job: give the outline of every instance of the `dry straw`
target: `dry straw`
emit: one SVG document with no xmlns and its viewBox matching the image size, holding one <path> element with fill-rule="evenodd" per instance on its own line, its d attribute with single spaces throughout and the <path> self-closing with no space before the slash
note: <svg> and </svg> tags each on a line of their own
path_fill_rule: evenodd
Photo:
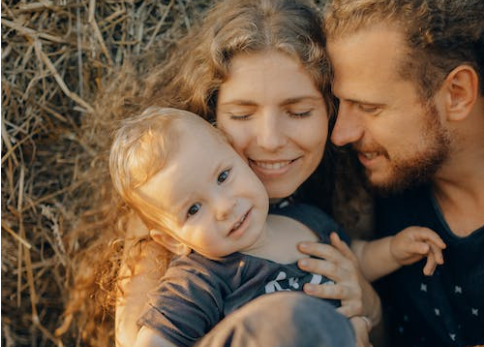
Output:
<svg viewBox="0 0 484 347">
<path fill-rule="evenodd" d="M 139 94 L 140 79 L 156 61 L 162 59 L 170 47 L 180 39 L 207 8 L 209 0 L 124 1 L 106 0 L 40 0 L 36 1 L 2 1 L 2 103 L 1 118 L 2 154 L 2 198 L 1 202 L 2 254 L 2 346 L 48 346 L 113 345 L 112 312 L 102 307 L 95 308 L 97 295 L 109 304 L 110 283 L 91 283 L 86 280 L 86 292 L 69 292 L 75 277 L 87 277 L 110 269 L 86 267 L 85 256 L 99 247 L 110 247 L 119 254 L 123 244 L 118 239 L 115 226 L 111 226 L 112 240 L 109 244 L 96 244 L 96 232 L 107 232 L 105 226 L 116 218 L 104 204 L 104 211 L 99 203 L 111 194 L 106 184 L 107 174 L 106 157 L 113 121 L 125 116 L 132 106 L 125 101 Z M 85 312 L 96 312 L 88 316 Z"/>
</svg>

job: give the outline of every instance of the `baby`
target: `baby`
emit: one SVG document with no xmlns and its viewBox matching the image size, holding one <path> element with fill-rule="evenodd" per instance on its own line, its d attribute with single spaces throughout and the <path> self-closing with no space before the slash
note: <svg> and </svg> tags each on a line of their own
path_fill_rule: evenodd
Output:
<svg viewBox="0 0 484 347">
<path fill-rule="evenodd" d="M 269 214 L 269 200 L 263 185 L 247 164 L 235 151 L 222 133 L 197 115 L 180 110 L 151 107 L 138 116 L 125 120 L 115 135 L 110 157 L 110 170 L 114 186 L 128 205 L 136 211 L 148 228 L 152 239 L 176 255 L 158 287 L 150 296 L 149 307 L 139 320 L 144 338 L 136 346 L 149 345 L 154 342 L 168 346 L 191 346 L 228 314 L 248 302 L 263 294 L 286 290 L 300 291 L 305 283 L 319 284 L 332 282 L 322 276 L 304 272 L 298 268 L 296 262 L 306 256 L 297 251 L 297 244 L 303 241 L 317 241 L 330 244 L 329 235 L 334 231 L 346 242 L 351 241 L 332 219 L 318 208 L 302 204 L 290 204 Z M 412 227 L 404 230 L 394 237 L 358 244 L 356 250 L 364 274 L 370 274 L 372 280 L 394 271 L 402 265 L 412 263 L 428 255 L 426 271 L 430 274 L 438 263 L 443 263 L 441 250 L 446 246 L 437 235 L 428 229 Z"/>
</svg>

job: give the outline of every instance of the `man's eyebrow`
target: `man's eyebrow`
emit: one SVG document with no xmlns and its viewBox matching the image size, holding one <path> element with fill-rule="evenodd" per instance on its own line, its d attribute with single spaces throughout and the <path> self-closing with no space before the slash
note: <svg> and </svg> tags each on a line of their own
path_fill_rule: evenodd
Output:
<svg viewBox="0 0 484 347">
<path fill-rule="evenodd" d="M 362 99 L 348 98 L 344 98 L 336 97 L 340 100 L 342 100 L 346 102 L 350 102 L 356 104 L 364 104 L 376 106 L 385 106 L 385 104 L 383 103 L 375 102 Z"/>
</svg>

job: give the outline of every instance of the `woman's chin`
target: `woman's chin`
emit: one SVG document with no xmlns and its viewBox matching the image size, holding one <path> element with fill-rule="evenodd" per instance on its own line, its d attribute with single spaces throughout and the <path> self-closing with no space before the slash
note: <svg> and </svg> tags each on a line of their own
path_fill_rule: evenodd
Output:
<svg viewBox="0 0 484 347">
<path fill-rule="evenodd" d="M 271 203 L 276 203 L 279 201 L 278 200 L 286 198 L 290 196 L 296 191 L 297 187 L 296 185 L 296 187 L 292 189 L 288 188 L 289 184 L 279 183 L 263 182 L 268 194 Z"/>
</svg>

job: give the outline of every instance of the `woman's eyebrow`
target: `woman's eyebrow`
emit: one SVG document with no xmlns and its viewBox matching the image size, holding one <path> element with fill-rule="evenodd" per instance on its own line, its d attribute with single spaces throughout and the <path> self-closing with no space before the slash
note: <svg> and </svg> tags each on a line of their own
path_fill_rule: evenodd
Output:
<svg viewBox="0 0 484 347">
<path fill-rule="evenodd" d="M 291 98 L 284 100 L 281 104 L 281 106 L 285 106 L 300 103 L 298 102 L 309 101 L 319 101 L 323 99 L 323 97 L 321 96 L 315 96 L 309 95 L 307 96 L 303 96 Z"/>
<path fill-rule="evenodd" d="M 257 106 L 257 103 L 256 103 L 252 101 L 240 99 L 241 100 L 236 99 L 235 100 L 231 100 L 221 103 L 220 102 L 220 106 L 234 105 L 237 106 Z"/>
<path fill-rule="evenodd" d="M 290 98 L 283 100 L 280 104 L 281 106 L 285 106 L 298 103 L 304 101 L 308 100 L 311 101 L 318 101 L 323 99 L 322 96 L 318 96 L 308 95 L 306 96 L 301 96 Z M 220 102 L 220 106 L 234 105 L 237 106 L 257 106 L 257 103 L 253 101 L 240 99 L 234 99 L 236 100 L 231 100 L 221 103 Z"/>
</svg>

